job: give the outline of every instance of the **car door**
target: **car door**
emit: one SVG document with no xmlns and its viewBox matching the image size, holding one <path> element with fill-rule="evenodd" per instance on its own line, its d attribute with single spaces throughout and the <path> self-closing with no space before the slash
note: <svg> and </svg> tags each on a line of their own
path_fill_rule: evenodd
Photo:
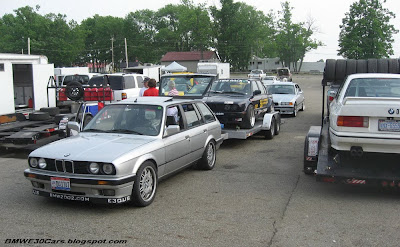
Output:
<svg viewBox="0 0 400 247">
<path fill-rule="evenodd" d="M 259 94 L 255 94 L 255 91 L 259 90 L 260 91 L 261 91 L 258 86 L 256 81 L 251 81 L 251 85 L 252 91 L 251 91 L 253 95 L 251 100 L 254 106 L 256 116 L 258 116 L 262 113 L 265 106 L 263 105 L 266 104 L 266 99 L 264 99 L 265 95 Z"/>
<path fill-rule="evenodd" d="M 176 106 L 177 114 L 177 120 L 176 124 L 180 126 L 180 132 L 169 136 L 164 136 L 163 140 L 166 153 L 165 156 L 166 160 L 166 164 L 165 171 L 166 174 L 171 173 L 188 164 L 191 162 L 190 141 L 189 131 L 186 127 L 185 119 L 182 116 L 182 108 L 178 105 L 172 105 L 171 108 Z M 167 128 L 168 121 L 164 122 Z M 168 109 L 167 107 L 166 112 L 168 118 Z"/>
<path fill-rule="evenodd" d="M 261 81 L 257 81 L 258 88 L 260 89 L 261 93 L 260 107 L 262 110 L 262 112 L 266 112 L 271 105 L 273 101 L 272 99 L 272 95 L 267 92 L 266 88 Z"/>
<path fill-rule="evenodd" d="M 207 139 L 208 134 L 207 127 L 199 111 L 195 105 L 191 103 L 186 104 L 182 104 L 185 120 L 187 124 L 190 141 L 190 146 L 191 158 L 193 162 L 201 158 L 204 151 L 205 143 Z"/>
</svg>

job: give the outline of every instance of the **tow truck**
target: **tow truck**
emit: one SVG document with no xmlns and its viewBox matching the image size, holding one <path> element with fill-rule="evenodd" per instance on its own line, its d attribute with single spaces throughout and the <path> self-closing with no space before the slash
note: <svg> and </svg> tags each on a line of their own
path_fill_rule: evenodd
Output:
<svg viewBox="0 0 400 247">
<path fill-rule="evenodd" d="M 389 187 L 400 187 L 400 170 L 398 164 L 398 153 L 389 153 L 389 150 L 382 152 L 366 152 L 356 140 L 351 144 L 351 148 L 345 152 L 338 151 L 332 147 L 329 131 L 332 115 L 329 110 L 330 101 L 340 94 L 341 87 L 345 87 L 344 85 L 348 76 L 359 73 L 375 73 L 396 74 L 400 74 L 399 63 L 397 59 L 340 60 L 329 59 L 326 62 L 322 82 L 322 105 L 321 126 L 311 126 L 305 138 L 304 153 L 304 173 L 310 175 L 315 175 L 317 181 L 321 182 L 336 183 L 341 183 L 355 185 L 367 185 Z M 350 104 L 356 104 L 353 102 L 368 101 L 374 101 L 373 97 L 358 96 L 362 98 L 352 97 L 343 100 L 343 105 Z M 379 118 L 386 119 L 378 121 L 398 121 L 391 117 L 385 117 L 386 115 L 393 116 L 389 109 L 384 112 L 380 113 Z M 325 98 L 325 86 L 329 86 L 328 91 L 328 97 Z M 369 103 L 370 108 L 380 102 L 376 100 L 375 104 Z M 392 108 L 399 108 L 393 104 Z M 325 106 L 328 110 L 325 115 Z M 393 102 L 398 102 L 398 100 L 393 99 Z M 376 126 L 377 132 L 380 127 Z M 384 134 L 391 134 L 387 132 Z"/>
</svg>

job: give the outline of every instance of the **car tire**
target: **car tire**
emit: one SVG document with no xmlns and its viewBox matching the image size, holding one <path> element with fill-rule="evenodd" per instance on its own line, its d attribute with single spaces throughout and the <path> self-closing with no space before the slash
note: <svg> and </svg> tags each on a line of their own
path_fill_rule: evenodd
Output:
<svg viewBox="0 0 400 247">
<path fill-rule="evenodd" d="M 254 108 L 254 106 L 250 104 L 247 108 L 245 118 L 243 121 L 243 123 L 242 127 L 248 129 L 250 129 L 254 127 L 255 126 L 256 118 Z"/>
<path fill-rule="evenodd" d="M 327 59 L 326 62 L 326 64 L 324 72 L 324 79 L 327 81 L 331 81 L 329 82 L 335 81 L 336 63 L 336 59 Z"/>
<path fill-rule="evenodd" d="M 271 124 L 270 129 L 266 131 L 265 135 L 265 139 L 266 139 L 270 140 L 274 138 L 276 127 L 276 123 L 275 118 L 274 116 L 271 120 Z"/>
<path fill-rule="evenodd" d="M 368 71 L 367 60 L 357 60 L 357 73 L 367 73 Z"/>
<path fill-rule="evenodd" d="M 87 126 L 86 125 L 93 119 L 93 116 L 89 114 L 88 114 L 86 115 L 85 115 L 83 123 L 83 128 Z"/>
<path fill-rule="evenodd" d="M 335 74 L 335 81 L 340 82 L 344 80 L 346 76 L 346 71 L 347 61 L 343 59 L 340 59 L 336 61 Z"/>
<path fill-rule="evenodd" d="M 305 105 L 305 101 L 303 101 L 302 106 L 300 110 L 300 111 L 304 111 L 306 107 Z"/>
<path fill-rule="evenodd" d="M 136 174 L 135 180 L 132 191 L 132 202 L 135 206 L 144 207 L 150 205 L 153 201 L 155 197 L 157 186 L 158 181 L 157 180 L 157 175 L 155 166 L 153 162 L 149 161 L 145 161 L 138 170 Z"/>
<path fill-rule="evenodd" d="M 388 72 L 391 73 L 397 74 L 400 73 L 399 68 L 399 60 L 395 59 L 389 59 L 388 64 Z"/>
<path fill-rule="evenodd" d="M 216 161 L 216 145 L 214 141 L 212 139 L 207 145 L 202 156 L 202 157 L 197 166 L 199 169 L 206 170 L 211 170 L 215 167 Z"/>
<path fill-rule="evenodd" d="M 377 72 L 380 73 L 388 73 L 388 68 L 389 64 L 388 63 L 388 59 L 378 59 L 377 62 Z"/>
<path fill-rule="evenodd" d="M 84 95 L 84 90 L 81 83 L 77 82 L 78 81 L 73 81 L 68 84 L 65 91 L 66 96 L 70 99 L 74 101 L 77 101 L 82 99 Z"/>
<path fill-rule="evenodd" d="M 357 61 L 354 59 L 348 59 L 347 61 L 346 72 L 346 76 L 353 74 L 356 74 L 357 72 Z"/>
<path fill-rule="evenodd" d="M 275 136 L 279 135 L 280 131 L 280 117 L 278 122 L 278 119 L 275 119 Z"/>
<path fill-rule="evenodd" d="M 40 111 L 43 112 L 48 112 L 50 116 L 57 116 L 55 115 L 60 114 L 60 109 L 57 107 L 46 107 L 44 108 L 40 108 Z"/>
<path fill-rule="evenodd" d="M 377 61 L 379 60 L 375 59 L 368 59 L 367 62 L 368 69 L 368 73 L 377 73 L 378 71 L 378 63 Z"/>
<path fill-rule="evenodd" d="M 47 120 L 51 117 L 50 116 L 48 112 L 33 112 L 29 114 L 29 120 L 32 121 L 42 121 Z"/>
<path fill-rule="evenodd" d="M 293 110 L 292 116 L 295 117 L 297 116 L 297 105 L 295 102 L 294 108 L 294 112 Z"/>
</svg>

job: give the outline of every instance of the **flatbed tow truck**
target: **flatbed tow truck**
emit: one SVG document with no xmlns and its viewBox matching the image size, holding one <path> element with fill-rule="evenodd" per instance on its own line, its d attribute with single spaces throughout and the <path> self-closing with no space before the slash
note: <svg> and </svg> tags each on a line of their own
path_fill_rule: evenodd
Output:
<svg viewBox="0 0 400 247">
<path fill-rule="evenodd" d="M 330 83 L 332 88 L 334 87 L 339 88 L 337 84 L 341 84 L 349 73 L 349 68 L 346 69 L 343 65 L 344 60 L 327 59 L 322 84 L 322 121 L 321 126 L 311 126 L 305 138 L 304 153 L 304 173 L 310 175 L 315 175 L 317 182 L 338 183 L 356 185 L 366 185 L 388 187 L 400 187 L 400 170 L 398 165 L 399 155 L 395 154 L 371 153 L 365 153 L 361 156 L 356 154 L 350 155 L 340 155 L 330 148 L 329 131 L 329 112 L 326 116 L 324 108 L 330 105 L 324 101 L 329 99 L 325 97 L 325 87 Z M 399 73 L 398 59 L 386 59 L 391 63 L 395 65 L 392 70 L 380 72 L 382 73 Z M 350 64 L 358 63 L 365 64 L 371 60 L 352 60 Z M 366 70 L 361 73 L 374 73 L 378 72 L 375 68 L 371 67 L 372 72 L 367 70 L 371 68 L 366 66 Z M 378 63 L 384 60 L 385 59 L 379 59 Z"/>
</svg>

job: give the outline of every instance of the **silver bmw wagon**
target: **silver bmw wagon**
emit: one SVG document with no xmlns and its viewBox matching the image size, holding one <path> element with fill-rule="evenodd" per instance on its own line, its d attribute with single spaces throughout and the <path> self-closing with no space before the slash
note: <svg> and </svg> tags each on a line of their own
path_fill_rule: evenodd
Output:
<svg viewBox="0 0 400 247">
<path fill-rule="evenodd" d="M 141 97 L 124 100 L 104 107 L 86 126 L 78 135 L 54 142 L 33 151 L 28 158 L 29 168 L 24 171 L 25 177 L 30 180 L 33 187 L 33 194 L 65 200 L 115 204 L 131 202 L 138 206 L 146 206 L 152 203 L 155 197 L 158 180 L 194 164 L 202 169 L 209 170 L 213 169 L 216 163 L 216 152 L 223 140 L 220 123 L 208 106 L 199 100 L 183 99 L 174 99 L 170 97 Z"/>
</svg>

